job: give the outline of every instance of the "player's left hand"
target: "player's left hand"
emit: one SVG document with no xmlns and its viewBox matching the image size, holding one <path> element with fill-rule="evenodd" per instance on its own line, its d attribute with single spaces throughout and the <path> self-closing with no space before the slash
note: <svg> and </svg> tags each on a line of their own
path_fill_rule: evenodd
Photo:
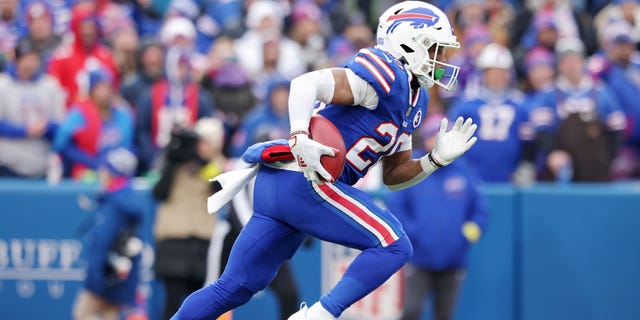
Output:
<svg viewBox="0 0 640 320">
<path fill-rule="evenodd" d="M 472 119 L 467 117 L 466 121 L 461 117 L 459 117 L 454 124 L 451 130 L 446 131 L 448 124 L 448 120 L 444 117 L 441 122 L 435 146 L 431 153 L 433 159 L 439 166 L 444 166 L 449 164 L 463 154 L 473 146 L 477 140 L 473 135 L 477 129 L 477 125 L 472 123 Z"/>
<path fill-rule="evenodd" d="M 294 157 L 298 164 L 306 179 L 317 184 L 323 184 L 323 179 L 326 181 L 333 181 L 332 177 L 322 165 L 320 160 L 323 155 L 334 157 L 336 153 L 334 149 L 311 139 L 304 133 L 299 133 L 291 136 L 289 140 L 289 144 Z"/>
</svg>

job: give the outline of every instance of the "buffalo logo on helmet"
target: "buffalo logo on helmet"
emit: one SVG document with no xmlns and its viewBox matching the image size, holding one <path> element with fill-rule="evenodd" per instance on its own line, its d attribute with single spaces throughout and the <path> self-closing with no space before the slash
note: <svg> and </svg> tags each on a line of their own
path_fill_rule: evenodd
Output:
<svg viewBox="0 0 640 320">
<path fill-rule="evenodd" d="M 419 28 L 430 27 L 436 24 L 440 18 L 436 13 L 431 10 L 427 8 L 415 8 L 397 14 L 391 15 L 387 20 L 387 22 L 393 21 L 387 31 L 387 34 L 393 32 L 396 27 L 400 24 L 404 22 L 411 22 L 411 26 L 415 28 Z"/>
</svg>

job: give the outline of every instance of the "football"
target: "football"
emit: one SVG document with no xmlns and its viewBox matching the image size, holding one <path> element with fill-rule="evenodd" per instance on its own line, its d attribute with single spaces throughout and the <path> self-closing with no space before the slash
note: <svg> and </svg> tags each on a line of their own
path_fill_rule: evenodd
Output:
<svg viewBox="0 0 640 320">
<path fill-rule="evenodd" d="M 341 134 L 335 125 L 331 121 L 324 117 L 319 115 L 316 115 L 311 118 L 309 128 L 310 138 L 322 144 L 338 150 L 338 152 L 335 157 L 325 156 L 321 156 L 321 164 L 332 176 L 336 181 L 341 174 L 345 164 L 346 149 L 344 141 Z"/>
</svg>

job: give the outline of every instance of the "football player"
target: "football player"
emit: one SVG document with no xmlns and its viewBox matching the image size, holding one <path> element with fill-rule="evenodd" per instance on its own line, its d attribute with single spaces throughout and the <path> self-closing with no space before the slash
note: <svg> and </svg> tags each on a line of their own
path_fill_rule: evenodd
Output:
<svg viewBox="0 0 640 320">
<path fill-rule="evenodd" d="M 438 168 L 449 164 L 472 146 L 476 140 L 473 135 L 477 126 L 470 120 L 457 119 L 451 130 L 447 131 L 447 120 L 442 121 L 435 149 L 420 159 L 412 159 L 411 135 L 425 116 L 429 99 L 427 88 L 437 85 L 449 90 L 454 88 L 459 67 L 446 63 L 445 49 L 460 47 L 448 18 L 441 10 L 430 4 L 417 1 L 406 1 L 392 6 L 381 15 L 377 32 L 378 45 L 358 52 L 344 68 L 325 69 L 304 74 L 292 81 L 289 99 L 289 112 L 291 129 L 289 143 L 295 161 L 278 165 L 262 165 L 255 181 L 254 213 L 234 244 L 226 269 L 216 282 L 190 295 L 173 319 L 214 319 L 227 311 L 245 303 L 273 279 L 281 263 L 293 256 L 306 234 L 363 251 L 347 269 L 342 279 L 325 295 L 310 307 L 304 305 L 289 320 L 325 320 L 338 318 L 344 310 L 379 286 L 407 262 L 412 255 L 412 246 L 399 221 L 388 211 L 377 206 L 369 196 L 351 186 L 376 163 L 382 161 L 385 184 L 392 190 L 406 188 L 422 180 Z M 339 129 L 347 149 L 345 166 L 342 175 L 335 179 L 319 164 L 322 155 L 335 156 L 335 150 L 310 139 L 308 130 L 316 100 L 328 105 L 318 113 L 330 120 Z"/>
</svg>

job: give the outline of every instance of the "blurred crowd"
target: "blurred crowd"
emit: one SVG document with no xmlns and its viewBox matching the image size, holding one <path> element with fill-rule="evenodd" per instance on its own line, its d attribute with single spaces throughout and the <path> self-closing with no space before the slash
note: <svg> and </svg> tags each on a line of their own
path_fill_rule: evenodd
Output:
<svg viewBox="0 0 640 320">
<path fill-rule="evenodd" d="M 0 0 L 0 176 L 10 177 L 95 180 L 97 166 L 107 151 L 122 147 L 132 150 L 138 159 L 137 176 L 160 177 L 164 153 L 176 128 L 192 129 L 199 119 L 207 119 L 204 131 L 223 137 L 200 137 L 211 142 L 208 161 L 238 157 L 251 143 L 288 137 L 287 105 L 290 80 L 305 72 L 330 66 L 344 66 L 357 50 L 376 44 L 375 30 L 380 12 L 397 1 L 385 0 L 58 0 Z M 449 62 L 462 66 L 456 92 L 433 89 L 430 110 L 452 117 L 467 116 L 479 123 L 478 144 L 465 156 L 483 181 L 526 183 L 537 181 L 608 181 L 640 177 L 640 104 L 634 98 L 640 87 L 640 60 L 637 51 L 640 38 L 640 6 L 636 0 L 510 0 L 431 1 L 449 13 L 462 46 L 460 50 L 448 52 Z M 226 170 L 222 163 L 214 171 Z"/>
</svg>

